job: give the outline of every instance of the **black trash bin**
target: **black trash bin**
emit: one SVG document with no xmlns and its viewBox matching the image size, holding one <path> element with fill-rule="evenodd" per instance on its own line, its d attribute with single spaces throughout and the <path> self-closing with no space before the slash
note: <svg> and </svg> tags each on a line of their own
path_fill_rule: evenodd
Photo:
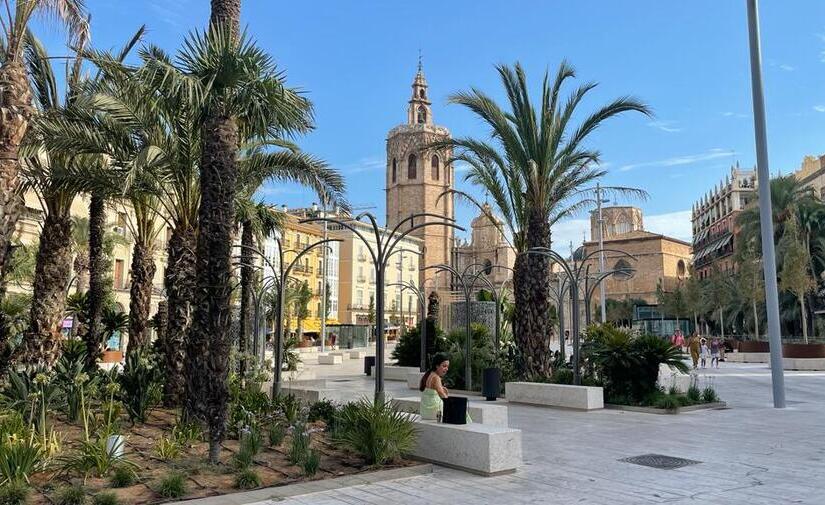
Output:
<svg viewBox="0 0 825 505">
<path fill-rule="evenodd" d="M 376 357 L 374 356 L 365 356 L 364 361 L 364 374 L 368 376 L 371 376 L 371 371 L 372 367 L 374 367 L 376 363 Z"/>
<path fill-rule="evenodd" d="M 495 401 L 499 395 L 501 384 L 501 372 L 500 368 L 492 367 L 483 370 L 482 390 L 482 394 L 486 399 L 488 401 Z"/>
<path fill-rule="evenodd" d="M 465 397 L 457 397 L 451 396 L 443 400 L 443 407 L 442 422 L 449 424 L 466 424 L 468 399 Z"/>
</svg>

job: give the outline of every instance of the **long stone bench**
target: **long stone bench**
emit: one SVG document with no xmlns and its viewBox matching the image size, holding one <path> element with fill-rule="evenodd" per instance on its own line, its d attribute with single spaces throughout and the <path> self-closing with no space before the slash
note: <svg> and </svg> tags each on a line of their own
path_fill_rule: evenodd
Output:
<svg viewBox="0 0 825 505">
<path fill-rule="evenodd" d="M 343 359 L 341 360 L 346 360 L 350 358 L 349 353 L 348 351 L 334 351 L 327 354 L 330 356 L 339 356 Z"/>
<path fill-rule="evenodd" d="M 681 393 L 686 393 L 690 386 L 692 378 L 691 374 L 687 373 L 682 373 L 674 369 L 671 369 L 667 364 L 660 364 L 657 382 L 658 386 L 668 392 L 673 387 Z"/>
<path fill-rule="evenodd" d="M 384 380 L 399 381 L 407 381 L 407 374 L 417 372 L 420 370 L 416 367 L 404 367 L 384 364 Z M 372 371 L 372 376 L 375 377 L 375 369 L 373 366 Z"/>
<path fill-rule="evenodd" d="M 455 425 L 421 420 L 419 416 L 410 414 L 415 421 L 416 435 L 416 444 L 411 454 L 414 458 L 486 476 L 492 476 L 514 472 L 522 463 L 522 443 L 521 430 L 502 427 L 487 424 L 471 423 L 463 425 Z"/>
<path fill-rule="evenodd" d="M 349 358 L 352 359 L 356 359 L 360 360 L 364 358 L 366 356 L 366 352 L 362 350 L 353 350 L 349 351 Z"/>
<path fill-rule="evenodd" d="M 328 400 L 337 403 L 346 403 L 354 400 L 353 392 L 341 389 L 332 389 L 324 387 L 316 387 L 308 386 L 292 387 L 288 384 L 282 386 L 282 394 L 292 395 L 305 403 L 314 403 L 323 400 Z"/>
<path fill-rule="evenodd" d="M 770 359 L 770 353 L 764 352 L 734 352 L 725 354 L 725 362 L 744 363 L 769 363 Z"/>
<path fill-rule="evenodd" d="M 785 370 L 804 371 L 821 371 L 825 370 L 825 358 L 783 358 L 783 367 Z"/>
<path fill-rule="evenodd" d="M 468 411 L 473 423 L 483 424 L 507 428 L 509 426 L 508 417 L 508 410 L 506 406 L 502 404 L 487 403 L 484 400 L 468 402 Z M 401 398 L 393 398 L 399 409 L 405 411 L 418 414 L 420 406 L 420 397 L 403 397 Z"/>
<path fill-rule="evenodd" d="M 420 386 L 420 382 L 423 375 L 423 373 L 417 370 L 414 372 L 408 372 L 406 380 L 408 389 L 418 390 Z"/>
<path fill-rule="evenodd" d="M 506 387 L 506 400 L 511 403 L 521 403 L 535 405 L 567 408 L 581 410 L 592 410 L 604 408 L 603 388 L 599 387 L 525 382 L 507 382 Z"/>
</svg>

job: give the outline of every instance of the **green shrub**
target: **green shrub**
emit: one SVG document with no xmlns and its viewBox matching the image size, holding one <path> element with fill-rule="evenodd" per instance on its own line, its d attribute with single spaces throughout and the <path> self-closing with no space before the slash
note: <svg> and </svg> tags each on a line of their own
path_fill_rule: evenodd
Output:
<svg viewBox="0 0 825 505">
<path fill-rule="evenodd" d="M 34 432 L 23 429 L 20 433 L 0 433 L 0 482 L 23 483 L 28 483 L 29 476 L 43 469 L 47 461 L 46 452 L 39 443 Z"/>
<path fill-rule="evenodd" d="M 254 455 L 257 455 L 261 450 L 263 446 L 263 442 L 262 437 L 259 431 L 254 429 L 247 432 L 241 437 L 240 444 L 241 449 L 246 449 Z"/>
<path fill-rule="evenodd" d="M 296 465 L 301 464 L 305 459 L 310 447 L 310 434 L 307 432 L 306 427 L 302 422 L 294 425 L 292 429 L 291 444 L 288 453 L 288 459 L 291 464 Z"/>
<path fill-rule="evenodd" d="M 53 502 L 57 505 L 83 505 L 88 502 L 83 486 L 64 486 L 57 490 L 53 497 Z"/>
<path fill-rule="evenodd" d="M 130 486 L 137 481 L 137 475 L 135 470 L 132 466 L 124 465 L 117 465 L 112 470 L 110 477 L 110 483 L 113 488 L 121 488 Z"/>
<path fill-rule="evenodd" d="M 93 497 L 93 505 L 120 505 L 120 501 L 117 495 L 113 492 L 100 492 Z"/>
<path fill-rule="evenodd" d="M 182 474 L 177 472 L 173 472 L 162 479 L 157 490 L 158 494 L 166 498 L 179 498 L 185 495 L 187 491 L 186 488 L 185 476 Z"/>
<path fill-rule="evenodd" d="M 236 474 L 234 486 L 239 489 L 253 489 L 261 486 L 261 480 L 258 474 L 253 469 L 246 468 L 241 470 Z"/>
<path fill-rule="evenodd" d="M 320 462 L 320 456 L 318 452 L 314 450 L 310 450 L 306 455 L 304 460 L 301 464 L 303 472 L 306 476 L 314 476 L 317 472 L 319 468 Z"/>
<path fill-rule="evenodd" d="M 90 376 L 86 369 L 85 349 L 76 356 L 63 354 L 55 364 L 55 383 L 60 390 L 64 400 L 65 412 L 70 421 L 77 422 L 80 418 L 83 401 L 88 409 L 91 394 L 95 389 L 99 380 L 95 375 Z"/>
<path fill-rule="evenodd" d="M 177 439 L 173 436 L 161 436 L 158 441 L 155 447 L 155 452 L 158 458 L 164 461 L 169 461 L 179 457 L 181 450 L 181 446 Z"/>
<path fill-rule="evenodd" d="M 160 386 L 160 371 L 152 365 L 147 357 L 139 353 L 133 353 L 127 356 L 126 365 L 119 377 L 120 393 L 120 400 L 124 405 L 132 423 L 138 422 L 142 423 L 146 421 L 149 410 L 155 405 L 158 399 L 158 390 Z"/>
<path fill-rule="evenodd" d="M 278 410 L 289 425 L 291 425 L 297 422 L 301 416 L 302 410 L 302 405 L 301 401 L 291 394 L 289 395 L 283 395 L 277 398 L 275 402 Z"/>
<path fill-rule="evenodd" d="M 401 336 L 392 352 L 391 357 L 398 366 L 420 367 L 421 341 L 421 324 L 418 324 L 415 328 L 410 328 Z M 429 331 L 435 329 L 431 324 L 428 328 L 428 339 L 430 342 L 430 348 L 427 353 L 431 355 L 440 352 L 448 352 L 451 347 L 445 338 L 443 332 L 439 329 L 434 332 Z M 434 333 L 436 338 L 431 338 Z"/>
<path fill-rule="evenodd" d="M 574 381 L 574 374 L 572 369 L 566 368 L 559 368 L 554 370 L 551 377 L 551 383 L 558 384 L 566 384 L 571 385 Z"/>
<path fill-rule="evenodd" d="M 337 410 L 337 406 L 332 401 L 324 399 L 314 403 L 310 407 L 308 411 L 308 421 L 313 422 L 320 420 L 324 421 L 327 425 L 331 424 Z"/>
<path fill-rule="evenodd" d="M 336 422 L 338 423 L 334 432 L 335 440 L 343 446 L 360 454 L 372 465 L 380 465 L 394 459 L 411 450 L 415 442 L 415 434 L 413 422 L 403 413 L 397 412 L 392 402 L 374 403 L 365 398 L 343 408 Z"/>
<path fill-rule="evenodd" d="M 589 326 L 581 352 L 587 358 L 587 364 L 602 380 L 608 398 L 625 398 L 631 403 L 641 403 L 655 392 L 660 363 L 685 373 L 687 369 L 682 360 L 683 356 L 680 349 L 671 345 L 669 341 L 657 336 L 651 335 L 634 336 L 628 332 L 615 328 L 609 324 Z"/>
<path fill-rule="evenodd" d="M 193 442 L 203 441 L 203 430 L 201 425 L 195 421 L 188 422 L 181 419 L 178 419 L 172 431 L 173 436 L 181 446 L 185 446 L 189 445 Z"/>
<path fill-rule="evenodd" d="M 280 446 L 285 436 L 286 431 L 283 425 L 279 422 L 274 422 L 269 426 L 267 431 L 268 435 L 269 447 L 275 447 Z"/>
<path fill-rule="evenodd" d="M 719 397 L 715 391 L 712 387 L 706 387 L 702 392 L 702 400 L 706 403 L 714 403 L 719 401 Z"/>
<path fill-rule="evenodd" d="M 128 466 L 135 468 L 135 464 L 118 455 L 119 446 L 114 445 L 110 448 L 107 447 L 107 438 L 102 436 L 88 441 L 80 440 L 78 448 L 72 453 L 59 459 L 63 470 L 85 476 L 92 475 L 99 477 L 106 477 L 112 469 L 118 466 Z"/>
<path fill-rule="evenodd" d="M 699 403 L 701 400 L 701 392 L 697 386 L 691 385 L 688 389 L 686 393 L 687 398 L 693 403 Z"/>
<path fill-rule="evenodd" d="M 674 410 L 678 409 L 681 405 L 678 397 L 673 395 L 666 394 L 659 397 L 655 402 L 654 406 L 661 409 L 668 410 Z"/>
<path fill-rule="evenodd" d="M 242 470 L 251 466 L 254 460 L 254 456 L 258 454 L 262 447 L 262 440 L 260 434 L 254 430 L 243 435 L 240 442 L 238 451 L 233 458 L 233 464 L 237 469 Z"/>
<path fill-rule="evenodd" d="M 21 482 L 11 482 L 0 486 L 0 505 L 25 505 L 28 501 L 28 497 L 30 493 L 30 488 L 25 484 Z"/>
</svg>

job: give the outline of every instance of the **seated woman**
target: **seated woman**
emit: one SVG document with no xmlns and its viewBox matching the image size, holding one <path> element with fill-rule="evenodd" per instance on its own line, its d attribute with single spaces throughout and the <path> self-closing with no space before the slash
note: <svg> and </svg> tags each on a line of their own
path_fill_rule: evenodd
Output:
<svg viewBox="0 0 825 505">
<path fill-rule="evenodd" d="M 438 420 L 443 410 L 443 399 L 448 398 L 449 394 L 447 388 L 443 386 L 442 379 L 446 374 L 449 369 L 449 356 L 443 353 L 437 353 L 433 358 L 431 366 L 424 374 L 420 382 L 419 389 L 421 391 L 420 414 L 422 419 L 427 420 Z"/>
</svg>

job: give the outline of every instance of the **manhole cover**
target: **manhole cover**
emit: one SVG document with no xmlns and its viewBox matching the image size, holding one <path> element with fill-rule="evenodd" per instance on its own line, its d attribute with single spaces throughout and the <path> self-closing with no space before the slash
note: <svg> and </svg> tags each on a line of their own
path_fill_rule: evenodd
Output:
<svg viewBox="0 0 825 505">
<path fill-rule="evenodd" d="M 686 459 L 656 454 L 646 454 L 638 456 L 621 459 L 619 461 L 655 468 L 668 470 L 701 463 L 700 461 Z"/>
</svg>

